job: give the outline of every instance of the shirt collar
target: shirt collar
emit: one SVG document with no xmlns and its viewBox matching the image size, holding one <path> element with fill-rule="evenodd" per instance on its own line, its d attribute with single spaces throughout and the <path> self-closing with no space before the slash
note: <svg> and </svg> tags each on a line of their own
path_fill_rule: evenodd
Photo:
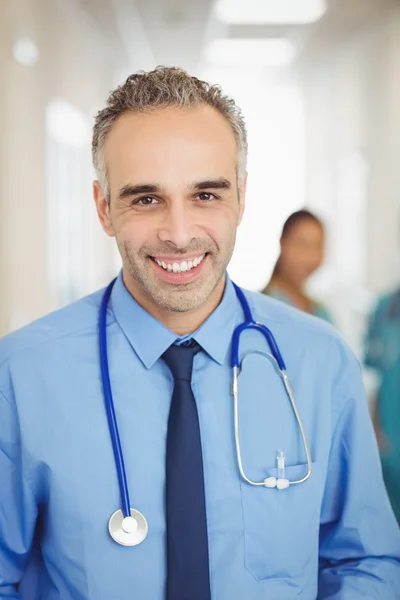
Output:
<svg viewBox="0 0 400 600">
<path fill-rule="evenodd" d="M 121 272 L 117 278 L 111 294 L 110 304 L 116 320 L 133 348 L 146 368 L 150 369 L 170 345 L 188 337 L 195 339 L 209 356 L 220 364 L 224 363 L 231 343 L 231 339 L 234 328 L 241 317 L 241 308 L 232 283 L 228 276 L 222 300 L 218 306 L 193 335 L 180 338 L 153 317 L 139 305 L 126 288 L 123 281 Z"/>
</svg>

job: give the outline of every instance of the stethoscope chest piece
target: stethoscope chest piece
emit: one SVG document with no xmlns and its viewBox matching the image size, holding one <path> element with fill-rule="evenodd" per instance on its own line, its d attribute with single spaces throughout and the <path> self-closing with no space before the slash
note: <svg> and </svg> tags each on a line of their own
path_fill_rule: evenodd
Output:
<svg viewBox="0 0 400 600">
<path fill-rule="evenodd" d="M 118 510 L 110 517 L 108 525 L 109 532 L 112 538 L 119 544 L 125 546 L 134 546 L 139 544 L 146 538 L 148 531 L 148 526 L 147 521 L 143 514 L 138 511 L 131 508 L 130 511 L 130 517 L 124 517 L 122 510 Z"/>
</svg>

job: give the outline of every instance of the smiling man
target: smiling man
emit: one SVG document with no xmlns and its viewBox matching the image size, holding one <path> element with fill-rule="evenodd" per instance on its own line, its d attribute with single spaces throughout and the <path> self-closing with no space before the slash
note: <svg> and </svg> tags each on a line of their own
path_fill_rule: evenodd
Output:
<svg viewBox="0 0 400 600">
<path fill-rule="evenodd" d="M 247 147 L 245 123 L 237 106 L 218 89 L 175 68 L 163 68 L 133 75 L 109 96 L 107 105 L 97 116 L 93 133 L 94 194 L 98 215 L 106 234 L 115 237 L 124 265 L 116 280 L 104 289 L 7 337 L 0 342 L 0 599 L 53 600 L 279 600 L 328 598 L 338 600 L 396 600 L 400 589 L 400 535 L 384 489 L 376 446 L 356 360 L 332 328 L 320 321 L 264 296 L 235 288 L 226 273 L 244 209 Z M 252 318 L 270 328 L 283 355 L 304 427 L 305 437 L 269 353 L 266 339 L 254 328 L 244 333 L 240 344 L 239 421 L 235 432 L 231 376 L 232 337 L 236 327 L 248 319 Z"/>
<path fill-rule="evenodd" d="M 123 261 L 123 278 L 127 289 L 143 308 L 177 333 L 193 332 L 220 302 L 225 284 L 225 272 L 233 252 L 236 234 L 244 209 L 246 139 L 243 121 L 237 111 L 233 111 L 229 119 L 236 118 L 240 136 L 234 135 L 230 121 L 216 107 L 226 111 L 229 107 L 215 90 L 211 95 L 217 107 L 201 102 L 201 86 L 193 78 L 191 94 L 200 96 L 187 106 L 166 106 L 161 110 L 152 104 L 140 110 L 141 97 L 129 98 L 130 90 L 139 80 L 134 75 L 130 84 L 115 94 L 127 94 L 125 100 L 132 108 L 121 115 L 118 108 L 112 104 L 99 115 L 94 140 L 94 160 L 98 167 L 100 181 L 94 184 L 95 197 L 100 218 L 106 233 L 115 236 Z M 178 86 L 184 83 L 180 71 L 157 71 L 160 80 L 168 72 Z M 242 154 L 238 156 L 238 136 L 243 147 Z M 95 144 L 107 135 L 103 148 Z M 173 92 L 179 94 L 179 87 Z"/>
</svg>

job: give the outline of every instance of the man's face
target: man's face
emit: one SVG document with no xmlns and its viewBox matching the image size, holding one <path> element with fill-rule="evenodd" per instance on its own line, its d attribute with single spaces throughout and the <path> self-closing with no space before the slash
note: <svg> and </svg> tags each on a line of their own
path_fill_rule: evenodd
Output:
<svg viewBox="0 0 400 600">
<path fill-rule="evenodd" d="M 116 238 L 123 263 L 124 278 L 130 290 L 138 301 L 146 306 L 150 304 L 168 311 L 184 312 L 193 310 L 203 305 L 224 281 L 224 274 L 233 252 L 237 229 L 242 216 L 244 204 L 244 184 L 241 190 L 237 190 L 237 144 L 230 126 L 220 114 L 208 106 L 191 109 L 171 108 L 143 114 L 127 113 L 114 124 L 105 143 L 105 154 L 110 194 L 109 204 L 98 183 L 95 183 L 95 197 L 100 218 L 106 232 Z"/>
</svg>

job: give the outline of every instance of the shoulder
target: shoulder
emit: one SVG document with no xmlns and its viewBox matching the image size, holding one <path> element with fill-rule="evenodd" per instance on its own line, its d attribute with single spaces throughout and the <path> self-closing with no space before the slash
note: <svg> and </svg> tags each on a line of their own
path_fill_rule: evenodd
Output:
<svg viewBox="0 0 400 600">
<path fill-rule="evenodd" d="M 295 365 L 294 370 L 300 379 L 304 377 L 315 382 L 321 381 L 331 393 L 332 415 L 339 415 L 343 407 L 354 397 L 365 403 L 362 379 L 362 371 L 360 362 L 345 340 L 341 336 L 335 327 L 328 322 L 258 293 L 245 291 L 245 295 L 248 300 L 255 320 L 267 326 L 273 334 L 283 352 L 283 357 L 287 365 Z"/>
<path fill-rule="evenodd" d="M 18 330 L 7 335 L 0 340 L 0 366 L 9 360 L 22 355 L 33 354 L 40 350 L 48 352 L 55 352 L 66 339 L 78 338 L 86 332 L 95 331 L 97 327 L 98 310 L 100 305 L 103 290 L 100 290 L 63 308 L 53 312 L 41 318 Z"/>
<path fill-rule="evenodd" d="M 271 279 L 261 293 L 265 295 L 269 296 L 273 298 L 282 299 L 286 302 L 288 300 L 277 285 L 275 281 Z"/>
<path fill-rule="evenodd" d="M 306 333 L 318 335 L 326 337 L 340 339 L 339 335 L 333 326 L 319 318 L 302 311 L 290 305 L 283 303 L 277 299 L 258 292 L 243 290 L 248 300 L 255 319 L 266 325 L 274 323 L 277 325 L 285 325 L 300 333 Z"/>
<path fill-rule="evenodd" d="M 334 326 L 327 321 L 309 314 L 261 293 L 244 290 L 255 320 L 268 327 L 281 345 L 290 353 L 295 346 L 297 357 L 307 357 L 315 367 L 330 373 L 330 377 L 335 377 L 345 366 L 350 368 L 350 372 L 360 371 L 360 364 L 353 352 Z"/>
<path fill-rule="evenodd" d="M 378 298 L 375 309 L 377 311 L 384 311 L 388 309 L 395 304 L 400 304 L 400 289 L 396 289 L 398 290 L 393 290 L 382 295 Z"/>
<path fill-rule="evenodd" d="M 400 317 L 400 289 L 390 291 L 379 296 L 372 307 L 369 317 L 369 330 L 375 330 L 389 319 L 393 317 L 398 318 Z"/>
<path fill-rule="evenodd" d="M 324 303 L 318 300 L 312 300 L 315 308 L 315 315 L 320 318 L 331 323 L 334 321 L 332 315 L 330 311 Z"/>
</svg>

